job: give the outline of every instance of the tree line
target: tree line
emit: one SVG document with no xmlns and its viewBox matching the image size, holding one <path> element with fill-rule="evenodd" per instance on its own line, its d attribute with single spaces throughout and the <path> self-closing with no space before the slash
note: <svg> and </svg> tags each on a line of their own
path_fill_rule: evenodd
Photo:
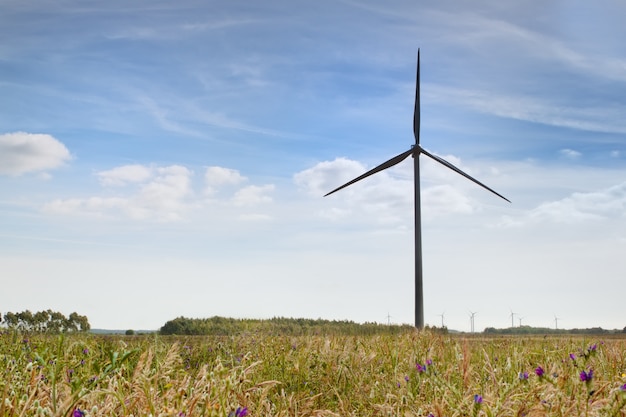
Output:
<svg viewBox="0 0 626 417">
<path fill-rule="evenodd" d="M 576 328 L 572 329 L 556 329 L 541 327 L 522 326 L 518 327 L 500 328 L 487 327 L 484 331 L 485 334 L 501 335 L 522 334 L 529 334 L 527 335 L 540 334 L 544 335 L 548 334 L 563 335 L 563 334 L 578 335 L 588 334 L 592 335 L 605 334 L 626 333 L 626 327 L 622 330 L 609 330 L 598 327 L 580 329 Z"/>
<path fill-rule="evenodd" d="M 168 321 L 160 328 L 159 333 L 163 335 L 216 335 L 221 336 L 251 333 L 260 333 L 274 335 L 331 335 L 336 334 L 351 335 L 398 334 L 410 331 L 414 331 L 414 327 L 409 325 L 384 325 L 376 323 L 356 323 L 352 321 L 344 321 L 317 319 L 291 318 L 277 317 L 270 319 L 238 319 L 215 316 L 210 318 L 191 318 L 181 317 Z"/>
<path fill-rule="evenodd" d="M 0 313 L 0 322 L 10 329 L 25 332 L 50 333 L 81 332 L 88 332 L 91 328 L 87 317 L 74 312 L 67 317 L 63 314 L 49 309 L 48 310 L 32 313 L 29 309 L 18 313 L 8 312 L 3 315 Z"/>
</svg>

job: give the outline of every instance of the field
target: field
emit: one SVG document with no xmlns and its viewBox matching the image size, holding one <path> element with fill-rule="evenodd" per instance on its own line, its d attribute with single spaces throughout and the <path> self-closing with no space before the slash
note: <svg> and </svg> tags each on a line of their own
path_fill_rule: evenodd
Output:
<svg viewBox="0 0 626 417">
<path fill-rule="evenodd" d="M 24 335 L 7 332 L 0 334 L 0 416 L 232 416 L 626 416 L 626 340 L 609 338 L 596 340 L 582 337 L 476 338 L 412 332 L 395 336 L 323 336 L 277 337 L 255 334 L 230 337 L 95 336 L 91 335 L 48 336 Z"/>
</svg>

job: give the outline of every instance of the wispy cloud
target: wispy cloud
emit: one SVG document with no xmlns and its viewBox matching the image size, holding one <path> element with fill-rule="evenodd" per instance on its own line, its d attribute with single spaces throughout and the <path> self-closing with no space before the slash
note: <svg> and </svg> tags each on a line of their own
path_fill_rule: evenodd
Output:
<svg viewBox="0 0 626 417">
<path fill-rule="evenodd" d="M 616 116 L 620 114 L 626 114 L 626 106 L 617 105 L 609 108 L 587 107 L 576 107 L 565 105 L 561 103 L 553 103 L 546 99 L 534 96 L 511 96 L 484 90 L 469 90 L 437 85 L 427 85 L 424 89 L 425 95 L 429 101 L 450 104 L 471 109 L 475 111 L 500 117 L 526 121 L 548 125 L 595 132 L 616 133 L 621 134 L 626 133 L 626 119 Z"/>
<path fill-rule="evenodd" d="M 566 159 L 575 160 L 579 159 L 582 155 L 582 153 L 578 151 L 570 149 L 561 149 L 559 152 L 560 155 Z"/>
<path fill-rule="evenodd" d="M 502 221 L 501 226 L 512 226 L 519 227 L 538 224 L 579 224 L 587 222 L 596 222 L 604 220 L 614 220 L 624 218 L 626 211 L 626 182 L 592 192 L 575 192 L 567 197 L 558 200 L 545 202 L 530 210 L 524 212 L 518 217 L 507 217 Z"/>
</svg>

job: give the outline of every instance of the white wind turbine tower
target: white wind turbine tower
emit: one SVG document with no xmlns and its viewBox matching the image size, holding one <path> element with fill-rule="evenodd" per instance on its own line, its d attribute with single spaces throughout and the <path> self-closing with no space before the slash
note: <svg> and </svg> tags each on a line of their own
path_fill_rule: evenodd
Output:
<svg viewBox="0 0 626 417">
<path fill-rule="evenodd" d="M 421 202 L 419 156 L 424 155 L 444 166 L 454 171 L 501 198 L 510 203 L 508 199 L 442 158 L 431 153 L 424 149 L 420 144 L 420 56 L 418 48 L 416 87 L 413 126 L 415 144 L 409 149 L 326 194 L 325 197 L 338 191 L 363 179 L 393 166 L 412 156 L 414 163 L 414 229 L 415 235 L 414 239 L 415 285 L 415 327 L 420 330 L 424 328 L 424 312 L 423 295 L 422 266 L 421 215 Z"/>
<path fill-rule="evenodd" d="M 514 325 L 514 316 L 518 313 L 514 313 L 511 309 L 510 318 L 511 316 L 511 326 L 513 329 Z"/>
<path fill-rule="evenodd" d="M 444 320 L 445 310 L 444 312 L 438 315 L 439 316 L 441 317 L 441 326 L 443 330 L 444 327 Z"/>
<path fill-rule="evenodd" d="M 474 333 L 475 327 L 474 328 L 475 323 L 474 318 L 475 320 L 475 314 L 476 316 L 477 312 L 471 312 L 470 310 L 470 316 L 469 314 L 471 326 L 471 333 Z"/>
</svg>

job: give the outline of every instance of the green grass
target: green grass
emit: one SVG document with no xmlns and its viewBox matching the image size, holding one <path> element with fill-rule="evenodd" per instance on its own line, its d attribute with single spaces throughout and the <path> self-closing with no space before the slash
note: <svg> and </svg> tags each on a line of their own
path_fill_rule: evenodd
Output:
<svg viewBox="0 0 626 417">
<path fill-rule="evenodd" d="M 315 336 L 279 337 L 255 334 L 235 337 L 135 337 L 82 335 L 62 336 L 26 336 L 7 332 L 0 336 L 0 416 L 70 416 L 79 410 L 90 416 L 225 416 L 232 415 L 269 416 L 626 416 L 626 342 L 620 339 L 595 339 L 566 337 L 530 338 L 515 337 L 475 338 L 411 332 L 402 335 L 370 336 Z M 591 381 L 581 381 L 580 372 L 594 371 Z M 539 366 L 546 372 L 542 377 L 534 372 Z"/>
</svg>

